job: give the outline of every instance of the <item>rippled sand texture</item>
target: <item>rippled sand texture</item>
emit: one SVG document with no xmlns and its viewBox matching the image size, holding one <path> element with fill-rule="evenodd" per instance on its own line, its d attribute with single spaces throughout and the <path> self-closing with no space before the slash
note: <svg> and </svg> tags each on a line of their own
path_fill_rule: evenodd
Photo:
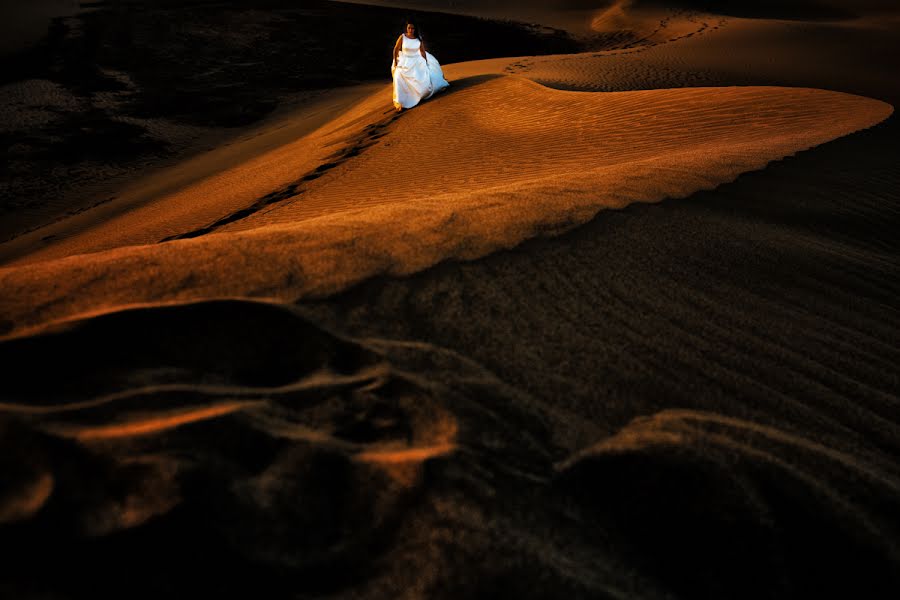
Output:
<svg viewBox="0 0 900 600">
<path fill-rule="evenodd" d="M 5 545 L 17 549 L 7 560 L 6 587 L 18 598 L 63 590 L 70 595 L 113 595 L 134 579 L 156 573 L 131 595 L 283 593 L 376 597 L 470 597 L 477 594 L 531 596 L 563 590 L 575 596 L 607 595 L 652 598 L 671 592 L 698 597 L 788 596 L 828 586 L 842 593 L 867 593 L 886 581 L 897 561 L 895 504 L 900 488 L 895 463 L 861 447 L 847 453 L 824 439 L 813 441 L 793 429 L 760 424 L 774 415 L 760 408 L 754 421 L 699 409 L 667 409 L 635 420 L 596 443 L 573 452 L 577 439 L 596 436 L 597 420 L 510 386 L 462 355 L 425 343 L 346 339 L 314 324 L 302 311 L 282 305 L 227 300 L 123 311 L 62 324 L 39 334 L 4 341 L 0 359 L 8 370 L 5 395 L 17 401 L 0 405 L 5 483 L 0 509 Z M 874 412 L 862 411 L 853 425 L 891 426 Z M 54 365 L 54 378 L 34 379 L 28 367 L 41 363 Z M 57 579 L 40 578 L 49 565 Z M 801 420 L 822 418 L 811 411 Z"/>
<path fill-rule="evenodd" d="M 846 94 L 809 89 L 749 88 L 676 89 L 599 94 L 558 91 L 514 76 L 460 80 L 456 90 L 404 116 L 366 125 L 360 137 L 346 142 L 339 159 L 269 195 L 276 200 L 226 217 L 190 235 L 208 235 L 149 246 L 134 246 L 0 271 L 0 282 L 9 292 L 3 300 L 4 314 L 18 325 L 124 304 L 230 295 L 279 297 L 286 300 L 330 294 L 373 275 L 413 273 L 449 258 L 473 259 L 541 234 L 558 232 L 591 219 L 600 209 L 680 197 L 730 181 L 742 172 L 764 167 L 768 162 L 880 122 L 893 112 L 887 103 Z M 100 226 L 112 236 L 147 235 L 160 220 L 181 222 L 192 219 L 225 184 L 229 202 L 271 182 L 271 176 L 255 174 L 295 160 L 279 149 L 271 166 L 258 159 L 177 195 L 178 209 L 161 213 L 158 203 L 118 218 L 133 224 L 133 230 L 119 222 Z M 92 231 L 56 246 L 72 252 L 89 250 L 101 234 Z M 371 113 L 371 99 L 341 120 L 351 123 Z M 349 126 L 327 129 L 321 138 L 329 140 Z M 241 273 L 241 277 L 223 277 L 223 273 Z M 197 208 L 190 197 L 202 199 Z"/>
<path fill-rule="evenodd" d="M 447 66 L 451 91 L 396 117 L 385 92 L 361 95 L 346 112 L 288 146 L 262 149 L 253 158 L 84 228 L 80 225 L 0 270 L 3 384 L 0 399 L 0 539 L 6 556 L 0 591 L 12 597 L 253 597 L 415 598 L 875 598 L 900 588 L 900 317 L 900 247 L 900 138 L 892 107 L 900 98 L 893 67 L 900 40 L 884 20 L 768 21 L 653 10 L 638 14 L 617 3 L 622 47 L 584 55 L 483 61 Z"/>
</svg>

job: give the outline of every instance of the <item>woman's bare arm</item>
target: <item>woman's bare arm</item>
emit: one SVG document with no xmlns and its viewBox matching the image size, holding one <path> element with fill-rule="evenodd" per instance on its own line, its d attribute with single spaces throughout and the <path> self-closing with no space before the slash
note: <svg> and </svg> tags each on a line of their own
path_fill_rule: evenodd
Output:
<svg viewBox="0 0 900 600">
<path fill-rule="evenodd" d="M 423 58 L 427 61 L 426 50 L 425 43 L 420 37 L 420 52 Z"/>
<path fill-rule="evenodd" d="M 398 37 L 393 50 L 393 59 L 396 64 L 399 53 L 402 48 L 402 35 Z"/>
</svg>

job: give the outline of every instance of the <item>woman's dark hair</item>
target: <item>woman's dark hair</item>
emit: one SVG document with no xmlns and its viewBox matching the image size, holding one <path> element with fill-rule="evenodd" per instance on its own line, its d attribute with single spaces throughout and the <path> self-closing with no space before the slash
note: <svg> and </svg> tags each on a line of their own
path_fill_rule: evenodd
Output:
<svg viewBox="0 0 900 600">
<path fill-rule="evenodd" d="M 423 38 L 418 24 L 413 17 L 406 18 L 406 25 L 413 25 L 415 29 L 415 37 L 421 41 Z M 404 33 L 406 29 L 404 26 Z"/>
</svg>

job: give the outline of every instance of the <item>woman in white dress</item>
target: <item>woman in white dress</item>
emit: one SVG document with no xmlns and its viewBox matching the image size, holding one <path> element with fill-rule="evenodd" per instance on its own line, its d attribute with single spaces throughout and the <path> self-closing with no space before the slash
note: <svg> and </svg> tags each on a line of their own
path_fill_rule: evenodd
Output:
<svg viewBox="0 0 900 600">
<path fill-rule="evenodd" d="M 392 68 L 393 82 L 393 103 L 397 112 L 414 107 L 422 100 L 429 98 L 436 93 L 447 88 L 449 84 L 445 79 L 438 60 L 427 51 L 414 22 L 407 21 L 406 32 L 399 37 L 394 47 Z"/>
</svg>

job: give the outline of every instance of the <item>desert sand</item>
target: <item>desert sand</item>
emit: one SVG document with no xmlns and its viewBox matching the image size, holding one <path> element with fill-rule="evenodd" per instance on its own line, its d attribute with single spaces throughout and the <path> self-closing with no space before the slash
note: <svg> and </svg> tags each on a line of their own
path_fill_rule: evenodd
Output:
<svg viewBox="0 0 900 600">
<path fill-rule="evenodd" d="M 900 588 L 900 374 L 897 219 L 900 196 L 896 63 L 900 21 L 887 3 L 727 3 L 717 12 L 700 3 L 491 3 L 385 3 L 529 20 L 594 40 L 591 52 L 487 59 L 444 65 L 451 90 L 397 116 L 390 107 L 390 86 L 379 82 L 333 90 L 238 135 L 230 145 L 154 170 L 117 191 L 115 199 L 0 243 L 0 358 L 6 384 L 0 401 L 1 463 L 10 476 L 0 489 L 0 526 L 13 557 L 0 588 L 18 597 L 114 595 L 139 580 L 136 596 L 242 595 L 361 598 L 559 597 L 706 598 L 889 597 Z"/>
</svg>

